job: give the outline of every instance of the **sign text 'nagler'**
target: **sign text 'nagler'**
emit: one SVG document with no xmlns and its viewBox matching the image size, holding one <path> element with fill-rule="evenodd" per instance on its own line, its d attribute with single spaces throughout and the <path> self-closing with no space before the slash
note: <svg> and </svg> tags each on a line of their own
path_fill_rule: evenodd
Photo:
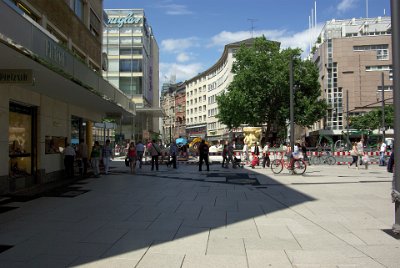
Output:
<svg viewBox="0 0 400 268">
<path fill-rule="evenodd" d="M 32 74 L 32 70 L 30 69 L 0 69 L 0 84 L 32 84 L 33 82 Z"/>
</svg>

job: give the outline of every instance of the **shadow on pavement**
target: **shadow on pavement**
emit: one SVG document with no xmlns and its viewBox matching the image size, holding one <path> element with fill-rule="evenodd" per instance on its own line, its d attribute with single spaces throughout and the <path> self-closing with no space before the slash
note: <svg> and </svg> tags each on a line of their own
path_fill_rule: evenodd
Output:
<svg viewBox="0 0 400 268">
<path fill-rule="evenodd" d="M 158 172 L 151 171 L 146 165 L 134 175 L 128 173 L 122 162 L 113 162 L 116 166 L 111 175 L 87 179 L 68 187 L 47 193 L 38 198 L 24 202 L 13 202 L 7 205 L 20 208 L 6 211 L 0 215 L 0 244 L 10 248 L 0 253 L 0 260 L 18 259 L 40 263 L 42 256 L 64 256 L 63 265 L 81 265 L 107 258 L 140 262 L 146 253 L 168 253 L 171 247 L 167 249 L 163 247 L 171 242 L 176 243 L 174 254 L 179 254 L 180 249 L 205 253 L 210 245 L 208 241 L 211 232 L 234 232 L 238 229 L 237 238 L 251 237 L 262 238 L 255 221 L 266 220 L 273 214 L 289 207 L 312 201 L 313 198 L 295 190 L 267 176 L 248 169 L 222 169 L 217 163 L 210 166 L 210 172 L 198 172 L 198 165 L 182 165 L 176 170 L 162 166 Z M 260 180 L 268 181 L 265 185 L 259 185 Z"/>
</svg>

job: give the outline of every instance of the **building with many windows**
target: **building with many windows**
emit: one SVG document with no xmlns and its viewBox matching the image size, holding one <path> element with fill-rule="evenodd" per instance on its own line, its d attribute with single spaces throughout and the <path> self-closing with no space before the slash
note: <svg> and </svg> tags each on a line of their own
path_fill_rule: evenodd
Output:
<svg viewBox="0 0 400 268">
<path fill-rule="evenodd" d="M 107 60 L 108 64 L 108 68 L 103 73 L 103 77 L 116 87 L 122 91 L 135 102 L 138 115 L 137 119 L 129 118 L 123 118 L 121 131 L 124 135 L 125 139 L 133 139 L 137 140 L 155 138 L 151 135 L 159 132 L 159 121 L 158 117 L 163 116 L 159 107 L 159 52 L 157 43 L 153 34 L 152 29 L 149 25 L 143 9 L 105 9 L 106 17 L 106 26 L 103 33 L 103 53 Z"/>
<path fill-rule="evenodd" d="M 125 95 L 102 78 L 99 72 L 102 66 L 101 43 L 103 9 L 101 0 L 63 0 L 55 1 L 33 0 L 0 0 L 0 111 L 0 123 L 2 130 L 0 134 L 0 193 L 9 193 L 40 188 L 43 184 L 59 181 L 65 178 L 62 150 L 73 140 L 85 139 L 90 148 L 93 143 L 92 135 L 93 125 L 112 115 L 132 118 L 135 114 L 135 104 Z"/>
<path fill-rule="evenodd" d="M 186 130 L 188 138 L 195 137 L 205 137 L 210 141 L 214 141 L 225 140 L 231 138 L 229 131 L 224 124 L 221 123 L 216 116 L 218 113 L 218 105 L 216 99 L 217 96 L 226 90 L 233 79 L 233 74 L 231 73 L 232 65 L 235 59 L 235 51 L 242 45 L 252 45 L 255 39 L 248 39 L 246 40 L 226 45 L 220 59 L 210 68 L 196 76 L 186 81 Z"/>
<path fill-rule="evenodd" d="M 391 41 L 391 17 L 378 17 L 376 18 L 369 18 L 342 20 L 333 20 L 326 22 L 318 39 L 313 58 L 319 69 L 322 95 L 328 102 L 328 111 L 324 120 L 314 125 L 313 129 L 320 133 L 340 135 L 343 129 L 347 129 L 347 113 L 351 116 L 368 112 L 372 108 L 380 107 L 382 99 L 382 89 L 387 103 L 393 103 L 393 89 L 392 82 L 389 77 L 392 68 Z"/>
<path fill-rule="evenodd" d="M 163 88 L 160 99 L 161 107 L 164 113 L 162 129 L 161 131 L 164 143 L 167 144 L 180 137 L 186 137 L 186 109 L 185 111 L 186 103 L 186 86 L 184 82 L 179 83 L 164 83 Z"/>
</svg>

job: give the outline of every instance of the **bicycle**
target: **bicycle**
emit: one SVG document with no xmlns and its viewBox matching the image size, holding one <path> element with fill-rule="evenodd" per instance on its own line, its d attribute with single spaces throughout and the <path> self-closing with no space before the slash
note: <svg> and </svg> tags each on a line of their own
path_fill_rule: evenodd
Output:
<svg viewBox="0 0 400 268">
<path fill-rule="evenodd" d="M 318 152 L 318 155 L 316 156 L 311 157 L 310 162 L 310 163 L 314 165 L 325 164 L 332 165 L 336 164 L 336 158 L 329 154 L 325 154 L 322 152 Z"/>
<path fill-rule="evenodd" d="M 303 175 L 306 170 L 306 165 L 305 161 L 299 158 L 300 159 L 292 159 L 284 160 L 283 155 L 280 159 L 276 159 L 271 162 L 271 169 L 274 174 L 278 174 L 282 171 L 284 167 L 292 172 L 292 174 Z"/>
</svg>

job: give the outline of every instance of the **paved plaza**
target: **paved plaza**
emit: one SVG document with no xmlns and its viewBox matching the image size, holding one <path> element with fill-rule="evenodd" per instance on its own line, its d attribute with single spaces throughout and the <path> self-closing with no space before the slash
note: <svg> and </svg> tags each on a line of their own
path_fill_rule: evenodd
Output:
<svg viewBox="0 0 400 268">
<path fill-rule="evenodd" d="M 0 267 L 172 267 L 228 267 L 251 267 L 400 267 L 400 240 L 391 234 L 391 228 L 394 221 L 394 206 L 390 198 L 392 175 L 383 167 L 371 164 L 367 170 L 351 168 L 344 166 L 310 166 L 304 176 L 292 176 L 286 169 L 279 175 L 273 175 L 270 169 L 250 168 L 224 169 L 218 164 L 210 165 L 210 171 L 198 172 L 197 165 L 181 164 L 176 170 L 164 165 L 156 172 L 145 166 L 134 175 L 130 174 L 122 161 L 114 161 L 111 175 L 81 180 L 69 187 L 47 193 L 38 198 L 2 198 L 0 209 Z"/>
</svg>

